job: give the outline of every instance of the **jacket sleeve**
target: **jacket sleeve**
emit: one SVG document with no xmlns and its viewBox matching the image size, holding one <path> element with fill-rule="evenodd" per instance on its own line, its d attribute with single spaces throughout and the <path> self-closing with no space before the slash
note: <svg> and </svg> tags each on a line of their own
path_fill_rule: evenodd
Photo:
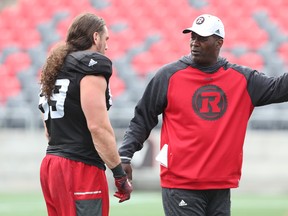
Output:
<svg viewBox="0 0 288 216">
<path fill-rule="evenodd" d="M 134 112 L 134 116 L 130 122 L 128 128 L 125 132 L 123 142 L 119 149 L 120 156 L 123 163 L 130 163 L 131 160 L 135 152 L 141 150 L 145 141 L 149 136 L 151 131 L 158 123 L 158 115 L 162 114 L 167 104 L 167 100 L 166 98 L 169 78 L 165 72 L 165 69 L 161 68 L 152 79 L 147 86 L 142 97 L 136 106 Z"/>
<path fill-rule="evenodd" d="M 279 103 L 283 102 L 288 101 L 288 74 L 286 73 L 278 77 L 269 77 L 263 74 L 256 71 L 253 71 L 249 74 L 248 79 L 248 91 L 252 100 L 253 105 L 256 106 L 261 106 L 270 104 L 275 103 Z"/>
</svg>

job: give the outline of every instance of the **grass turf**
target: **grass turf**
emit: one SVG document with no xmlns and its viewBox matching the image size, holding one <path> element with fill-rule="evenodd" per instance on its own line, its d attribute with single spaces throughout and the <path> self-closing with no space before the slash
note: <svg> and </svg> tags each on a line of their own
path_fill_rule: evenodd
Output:
<svg viewBox="0 0 288 216">
<path fill-rule="evenodd" d="M 238 195 L 233 196 L 232 192 L 232 216 L 288 216 L 288 196 L 274 196 Z M 110 208 L 110 216 L 127 216 L 131 215 L 144 216 L 164 216 L 161 200 L 160 192 L 133 192 L 132 198 L 127 202 L 119 204 L 116 198 L 115 198 L 110 194 L 111 199 L 110 200 L 111 207 Z M 43 216 L 47 215 L 44 200 L 41 193 L 23 193 L 18 194 L 14 193 L 0 193 L 0 216 Z"/>
</svg>

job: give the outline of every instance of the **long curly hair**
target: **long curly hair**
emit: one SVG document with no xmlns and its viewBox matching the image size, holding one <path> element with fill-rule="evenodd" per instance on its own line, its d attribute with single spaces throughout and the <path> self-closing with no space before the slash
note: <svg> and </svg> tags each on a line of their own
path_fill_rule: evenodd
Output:
<svg viewBox="0 0 288 216">
<path fill-rule="evenodd" d="M 40 81 L 41 87 L 41 94 L 48 99 L 51 97 L 53 89 L 54 89 L 57 76 L 62 66 L 67 55 L 72 52 L 76 51 L 80 51 L 89 49 L 94 44 L 93 35 L 97 31 L 101 36 L 104 30 L 105 23 L 104 19 L 99 17 L 94 14 L 90 13 L 83 13 L 74 18 L 74 19 L 68 30 L 67 36 L 65 42 L 60 43 L 55 46 L 50 52 L 42 69 Z"/>
</svg>

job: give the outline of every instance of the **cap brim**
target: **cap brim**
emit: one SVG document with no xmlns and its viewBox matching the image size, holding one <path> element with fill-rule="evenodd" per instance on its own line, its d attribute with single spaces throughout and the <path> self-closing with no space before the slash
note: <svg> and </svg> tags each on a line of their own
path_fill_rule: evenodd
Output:
<svg viewBox="0 0 288 216">
<path fill-rule="evenodd" d="M 184 33 L 184 34 L 194 32 L 199 35 L 203 37 L 207 37 L 212 35 L 214 34 L 209 33 L 205 33 L 193 30 L 189 28 L 186 29 L 181 32 Z"/>
<path fill-rule="evenodd" d="M 193 31 L 189 28 L 185 29 L 181 32 L 185 34 L 187 33 L 191 33 Z"/>
</svg>

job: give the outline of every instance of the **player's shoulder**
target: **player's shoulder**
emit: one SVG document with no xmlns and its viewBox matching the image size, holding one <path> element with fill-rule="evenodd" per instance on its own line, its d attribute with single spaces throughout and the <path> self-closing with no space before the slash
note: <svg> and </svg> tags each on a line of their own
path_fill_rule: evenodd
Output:
<svg viewBox="0 0 288 216">
<path fill-rule="evenodd" d="M 97 52 L 89 51 L 76 51 L 78 52 L 73 52 L 68 55 L 66 59 L 66 65 L 74 71 L 81 73 L 94 75 L 99 74 L 101 74 L 107 76 L 111 76 L 112 70 L 112 63 L 110 59 L 104 55 L 101 54 Z"/>
<path fill-rule="evenodd" d="M 73 52 L 68 55 L 70 55 L 78 61 L 81 62 L 86 63 L 89 67 L 89 65 L 92 66 L 95 64 L 100 63 L 105 63 L 112 64 L 111 60 L 106 56 L 97 52 L 86 50 L 84 51 L 79 51 Z M 91 59 L 95 61 L 99 61 L 97 63 L 92 61 L 91 63 Z"/>
</svg>

